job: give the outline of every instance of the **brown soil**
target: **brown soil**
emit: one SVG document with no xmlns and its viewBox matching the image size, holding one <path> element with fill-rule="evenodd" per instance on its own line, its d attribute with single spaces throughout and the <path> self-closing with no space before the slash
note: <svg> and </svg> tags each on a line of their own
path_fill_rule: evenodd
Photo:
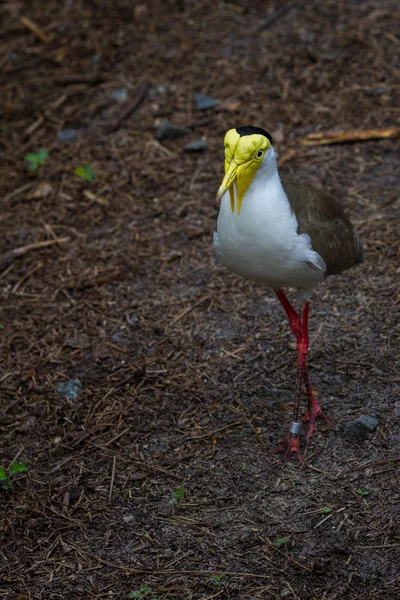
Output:
<svg viewBox="0 0 400 600">
<path fill-rule="evenodd" d="M 0 6 L 1 287 L 1 463 L 5 468 L 15 459 L 29 465 L 29 473 L 17 475 L 11 489 L 1 494 L 0 599 L 127 599 L 129 592 L 141 589 L 145 599 L 338 599 L 400 598 L 399 473 L 400 443 L 398 289 L 399 258 L 398 139 L 325 146 L 303 146 L 303 136 L 320 131 L 394 127 L 399 117 L 399 13 L 396 1 L 301 2 L 211 2 L 207 0 L 166 0 L 139 4 L 125 0 L 49 0 L 45 2 L 3 1 Z M 304 469 L 292 457 L 285 465 L 272 450 L 284 436 L 290 417 L 296 374 L 292 337 L 282 310 L 272 293 L 229 274 L 214 258 L 212 236 L 218 208 L 214 200 L 223 172 L 222 140 L 226 129 L 245 124 L 261 125 L 275 136 L 283 176 L 322 187 L 341 199 L 364 241 L 367 262 L 340 277 L 325 281 L 312 298 L 310 372 L 324 409 L 335 420 L 332 429 L 320 422 L 305 451 Z M 342 431 L 346 422 L 365 413 L 379 418 L 379 428 L 364 440 L 347 438 Z M 155 127 L 161 117 L 192 131 L 175 141 L 156 142 Z M 77 400 L 68 400 L 57 392 L 58 384 L 78 378 L 83 384 Z M 35 174 L 29 173 L 25 154 L 47 148 L 50 156 Z M 194 93 L 210 94 L 221 102 L 217 108 L 198 112 L 193 101 Z M 182 146 L 203 137 L 210 146 L 204 154 L 185 154 Z M 79 130 L 76 143 L 57 143 L 57 132 L 70 127 Z M 91 164 L 97 178 L 91 184 L 75 176 L 74 169 Z M 129 97 L 124 104 L 112 98 L 112 92 L 125 87 Z M 18 257 L 6 252 L 43 241 Z M 34 34 L 20 18 L 27 17 L 40 29 Z M 183 487 L 185 496 L 174 502 L 173 493 Z"/>
</svg>

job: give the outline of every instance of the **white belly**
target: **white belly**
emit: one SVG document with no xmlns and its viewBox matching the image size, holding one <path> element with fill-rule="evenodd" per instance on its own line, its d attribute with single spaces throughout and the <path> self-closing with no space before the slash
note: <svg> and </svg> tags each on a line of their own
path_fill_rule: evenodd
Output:
<svg viewBox="0 0 400 600">
<path fill-rule="evenodd" d="M 297 235 L 297 220 L 291 209 L 278 177 L 276 181 L 269 182 L 268 189 L 254 180 L 244 196 L 240 215 L 231 211 L 229 193 L 225 194 L 221 201 L 221 205 L 217 223 L 217 230 L 214 235 L 214 244 L 217 255 L 227 268 L 244 278 L 276 288 L 287 286 L 309 289 L 324 277 L 324 268 L 321 269 L 321 257 L 312 250 L 309 235 Z"/>
</svg>

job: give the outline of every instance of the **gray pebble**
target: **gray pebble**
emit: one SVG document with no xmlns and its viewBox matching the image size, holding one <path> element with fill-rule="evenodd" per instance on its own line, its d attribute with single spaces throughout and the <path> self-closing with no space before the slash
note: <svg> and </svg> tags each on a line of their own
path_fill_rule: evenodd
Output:
<svg viewBox="0 0 400 600">
<path fill-rule="evenodd" d="M 177 126 L 172 123 L 168 121 L 161 121 L 157 126 L 155 136 L 157 140 L 161 141 L 169 139 L 175 139 L 183 136 L 190 133 L 190 129 Z"/>
<path fill-rule="evenodd" d="M 208 145 L 205 141 L 201 140 L 196 140 L 185 145 L 184 147 L 184 151 L 187 152 L 202 152 L 208 149 Z"/>
<path fill-rule="evenodd" d="M 122 89 L 115 90 L 112 94 L 111 97 L 121 103 L 126 101 L 128 98 L 128 92 L 126 88 L 122 88 Z"/>
<path fill-rule="evenodd" d="M 364 90 L 364 94 L 367 96 L 377 96 L 382 95 L 391 91 L 392 88 L 388 87 L 379 87 L 377 88 L 372 89 L 368 90 Z"/>
<path fill-rule="evenodd" d="M 199 110 L 206 110 L 215 107 L 219 105 L 219 101 L 216 99 L 212 97 L 205 95 L 199 94 L 195 94 L 195 98 L 196 108 Z"/>
<path fill-rule="evenodd" d="M 378 424 L 378 420 L 371 416 L 361 416 L 345 424 L 344 429 L 344 433 L 347 437 L 361 440 L 364 439 L 377 428 Z"/>
<path fill-rule="evenodd" d="M 82 385 L 79 379 L 74 379 L 61 383 L 57 387 L 57 392 L 61 395 L 65 397 L 70 400 L 76 400 L 78 396 L 81 389 Z"/>
<path fill-rule="evenodd" d="M 57 133 L 57 142 L 62 143 L 75 143 L 77 140 L 77 130 L 72 128 L 61 130 Z"/>
</svg>

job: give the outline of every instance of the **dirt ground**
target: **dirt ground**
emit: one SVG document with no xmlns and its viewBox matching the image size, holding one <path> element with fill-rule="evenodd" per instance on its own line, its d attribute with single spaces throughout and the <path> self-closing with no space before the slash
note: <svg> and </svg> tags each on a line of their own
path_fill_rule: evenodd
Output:
<svg viewBox="0 0 400 600">
<path fill-rule="evenodd" d="M 73 0 L 37 2 L 2 0 L 0 7 L 1 370 L 0 375 L 1 428 L 0 463 L 5 469 L 14 461 L 26 464 L 30 471 L 14 475 L 12 488 L 1 492 L 0 598 L 11 600 L 136 598 L 150 600 L 293 598 L 303 600 L 400 598 L 400 515 L 399 290 L 398 139 L 382 139 L 346 144 L 305 146 L 300 142 L 308 133 L 392 127 L 399 124 L 399 10 L 396 1 L 225 2 L 205 0 L 169 0 L 137 3 L 126 0 Z M 364 240 L 366 263 L 319 286 L 312 298 L 310 374 L 333 428 L 320 421 L 307 446 L 301 438 L 307 464 L 303 469 L 293 457 L 286 463 L 272 450 L 283 438 L 290 422 L 296 375 L 296 353 L 283 311 L 271 292 L 230 274 L 215 258 L 211 243 L 218 209 L 215 196 L 223 175 L 223 137 L 226 129 L 248 124 L 264 127 L 274 135 L 282 176 L 324 188 L 339 198 Z M 362 414 L 378 418 L 378 428 L 363 440 L 343 434 L 345 424 Z M 154 137 L 158 121 L 166 119 L 189 130 L 180 139 L 159 141 Z M 64 396 L 56 388 L 71 379 L 79 379 L 82 386 L 75 401 Z M 206 94 L 219 100 L 218 107 L 197 111 L 194 94 Z M 44 148 L 50 154 L 33 172 L 25 156 Z M 184 145 L 203 138 L 209 146 L 204 153 L 185 153 Z M 79 167 L 90 166 L 96 177 L 90 182 L 74 174 Z M 76 129 L 76 142 L 62 143 L 57 136 L 66 129 Z"/>
</svg>

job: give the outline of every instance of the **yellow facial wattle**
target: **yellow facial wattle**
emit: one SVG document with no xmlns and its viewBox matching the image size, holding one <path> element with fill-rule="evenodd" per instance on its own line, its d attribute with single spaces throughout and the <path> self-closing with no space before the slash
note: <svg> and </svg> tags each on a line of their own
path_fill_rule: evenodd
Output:
<svg viewBox="0 0 400 600">
<path fill-rule="evenodd" d="M 227 190 L 229 190 L 232 213 L 235 211 L 235 204 L 234 183 L 236 183 L 237 189 L 237 211 L 239 216 L 244 196 L 267 151 L 271 144 L 268 138 L 260 134 L 255 134 L 240 136 L 236 129 L 232 129 L 227 132 L 224 140 L 225 154 L 225 175 L 217 194 L 217 199 L 220 200 Z"/>
</svg>

